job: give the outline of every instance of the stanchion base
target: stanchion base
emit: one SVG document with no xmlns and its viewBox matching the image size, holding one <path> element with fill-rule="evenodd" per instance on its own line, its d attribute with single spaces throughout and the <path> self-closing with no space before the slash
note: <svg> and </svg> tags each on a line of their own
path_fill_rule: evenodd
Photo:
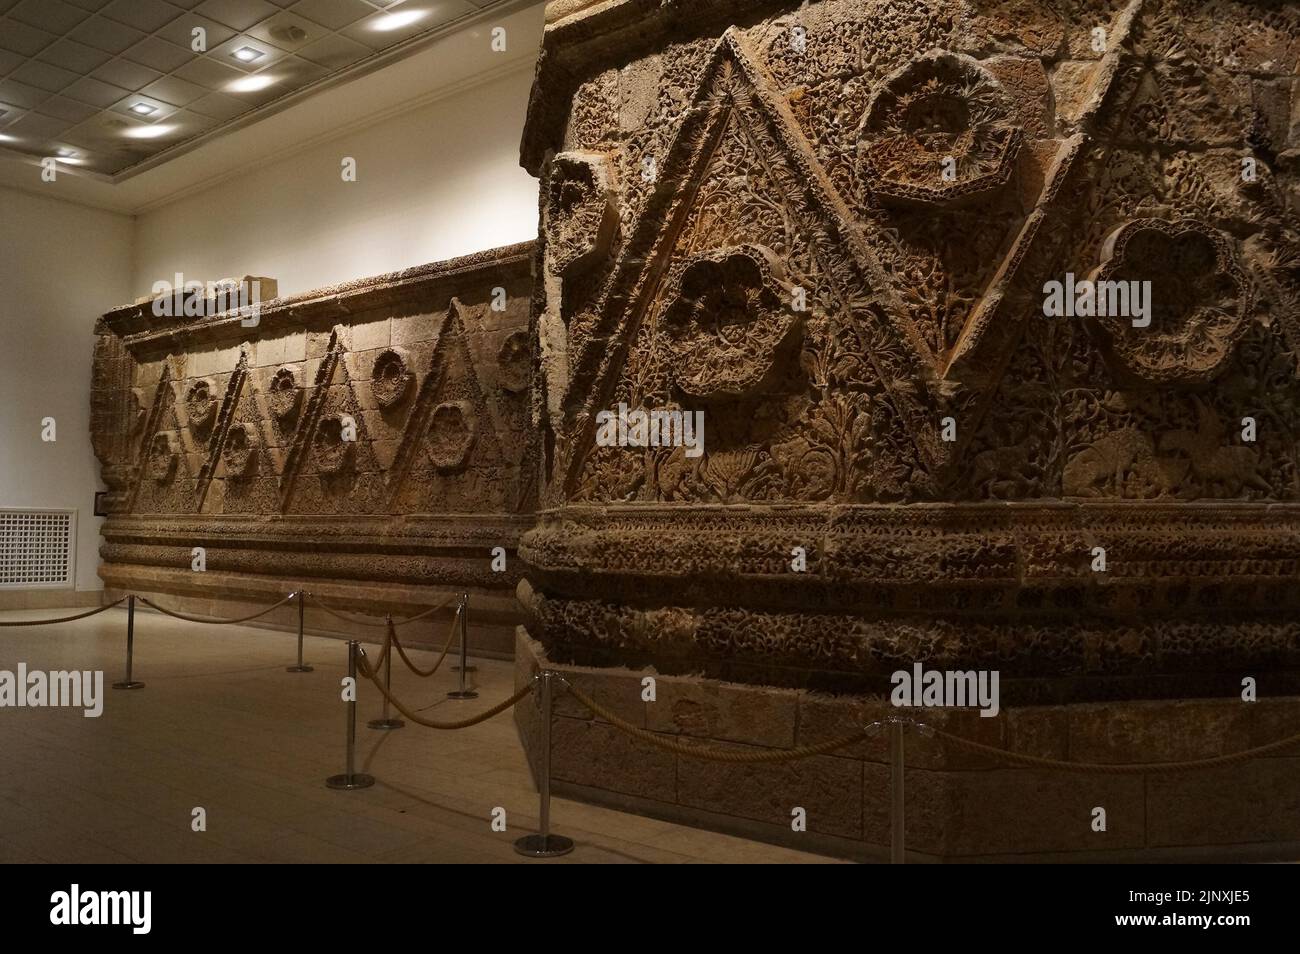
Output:
<svg viewBox="0 0 1300 954">
<path fill-rule="evenodd" d="M 473 699 L 478 697 L 478 692 L 474 690 L 458 690 L 446 693 L 448 698 L 457 699 Z"/>
<path fill-rule="evenodd" d="M 372 729 L 387 730 L 399 729 L 405 726 L 405 722 L 400 719 L 387 718 L 389 719 L 376 719 L 368 722 L 368 727 Z"/>
<path fill-rule="evenodd" d="M 145 684 L 139 681 L 119 681 L 112 684 L 112 688 L 117 689 L 131 690 L 144 688 Z"/>
<path fill-rule="evenodd" d="M 315 668 L 310 665 L 305 664 L 301 665 L 297 665 L 286 667 L 286 672 L 301 673 L 313 672 Z"/>
<path fill-rule="evenodd" d="M 356 773 L 350 776 L 346 774 L 335 775 L 326 779 L 327 788 L 339 790 L 349 790 L 367 788 L 374 784 L 375 779 L 372 775 L 361 773 Z"/>
<path fill-rule="evenodd" d="M 518 838 L 514 843 L 514 848 L 517 853 L 528 857 L 541 858 L 559 857 L 574 851 L 574 841 L 566 837 L 553 834 L 549 835 L 533 834 Z"/>
</svg>

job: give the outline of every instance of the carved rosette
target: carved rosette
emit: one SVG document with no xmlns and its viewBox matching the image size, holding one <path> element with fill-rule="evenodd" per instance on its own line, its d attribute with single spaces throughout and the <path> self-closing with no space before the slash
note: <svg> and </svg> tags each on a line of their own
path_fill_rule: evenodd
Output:
<svg viewBox="0 0 1300 954">
<path fill-rule="evenodd" d="M 208 430 L 215 421 L 218 408 L 217 391 L 215 383 L 211 378 L 202 378 L 193 382 L 186 391 L 185 404 L 190 426 L 200 431 Z"/>
<path fill-rule="evenodd" d="M 519 393 L 525 391 L 530 384 L 531 360 L 530 338 L 526 332 L 516 331 L 506 338 L 498 352 L 497 361 L 500 374 L 500 383 L 502 388 L 509 393 Z"/>
<path fill-rule="evenodd" d="M 233 424 L 226 436 L 222 451 L 222 457 L 229 475 L 236 477 L 245 476 L 254 469 L 259 442 L 255 426 L 251 422 Z"/>
<path fill-rule="evenodd" d="M 579 274 L 606 256 L 618 224 L 618 209 L 612 171 L 607 157 L 599 153 L 568 152 L 555 155 L 550 166 L 543 210 L 543 223 L 548 258 L 552 272 L 565 278 Z"/>
<path fill-rule="evenodd" d="M 295 370 L 287 365 L 277 369 L 270 382 L 268 403 L 272 414 L 282 422 L 292 418 L 296 413 L 301 401 L 302 391 L 299 387 Z"/>
<path fill-rule="evenodd" d="M 160 484 L 169 482 L 174 478 L 178 463 L 179 456 L 178 443 L 175 434 L 168 432 L 160 432 L 155 434 L 150 443 L 147 465 L 147 473 L 150 478 Z"/>
<path fill-rule="evenodd" d="M 1249 323 L 1252 301 L 1248 279 L 1237 262 L 1230 239 L 1219 230 L 1195 220 L 1136 219 L 1111 232 L 1101 249 L 1101 266 L 1091 276 L 1094 283 L 1150 281 L 1150 324 L 1136 328 L 1132 317 L 1114 314 L 1095 318 L 1095 327 L 1107 343 L 1107 358 L 1120 369 L 1146 382 L 1179 385 L 1206 382 L 1222 371 Z M 1098 298 L 1106 293 L 1099 283 Z"/>
<path fill-rule="evenodd" d="M 319 470 L 326 475 L 336 475 L 345 471 L 353 458 L 355 449 L 355 440 L 344 440 L 343 434 L 344 426 L 342 415 L 335 414 L 323 418 L 320 422 L 315 439 L 316 455 Z"/>
<path fill-rule="evenodd" d="M 376 357 L 373 364 L 371 385 L 372 393 L 379 407 L 386 410 L 398 406 L 409 396 L 414 375 L 411 370 L 410 356 L 405 350 L 397 348 L 389 348 L 380 352 Z"/>
<path fill-rule="evenodd" d="M 476 436 L 476 421 L 472 405 L 465 401 L 441 403 L 432 412 L 426 449 L 427 457 L 436 469 L 444 473 L 457 471 L 463 468 L 467 461 Z"/>
<path fill-rule="evenodd" d="M 794 334 L 799 324 L 782 264 L 772 251 L 759 245 L 748 244 L 696 254 L 684 265 L 666 294 L 663 323 L 673 383 L 684 395 L 702 400 L 739 398 L 757 392 L 774 368 L 781 345 Z"/>
<path fill-rule="evenodd" d="M 887 78 L 871 99 L 859 131 L 859 156 L 868 186 L 883 201 L 900 204 L 929 206 L 952 205 L 987 198 L 1004 187 L 1011 179 L 1022 138 L 1021 130 L 1012 122 L 1009 103 L 998 81 L 972 57 L 938 50 L 907 64 Z"/>
</svg>

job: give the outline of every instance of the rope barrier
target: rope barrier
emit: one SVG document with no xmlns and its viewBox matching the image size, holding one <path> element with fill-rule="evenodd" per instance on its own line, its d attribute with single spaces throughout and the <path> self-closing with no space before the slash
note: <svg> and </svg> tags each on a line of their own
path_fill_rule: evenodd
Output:
<svg viewBox="0 0 1300 954">
<path fill-rule="evenodd" d="M 314 595 L 307 594 L 308 598 L 317 606 L 336 618 L 353 625 L 378 627 L 388 626 L 387 620 L 392 618 L 387 616 L 385 622 L 372 622 L 351 617 L 334 609 Z M 405 619 L 392 621 L 394 625 L 404 625 L 427 617 L 443 609 L 451 603 L 455 596 L 450 596 L 439 604 L 419 614 Z"/>
<path fill-rule="evenodd" d="M 160 612 L 172 617 L 192 622 L 222 625 L 239 623 L 258 618 L 267 614 L 293 599 L 295 594 L 291 593 L 276 603 L 256 613 L 243 617 L 232 619 L 197 617 L 169 610 L 156 604 L 144 597 L 138 597 L 142 602 Z"/>
<path fill-rule="evenodd" d="M 1071 772 L 1105 774 L 1153 774 L 1176 773 L 1229 765 L 1293 746 L 1300 742 L 1300 733 L 1280 740 L 1236 753 L 1182 762 L 1142 763 L 1090 763 L 1059 760 L 1018 753 L 966 739 L 931 726 L 929 730 L 935 735 L 961 747 L 1012 763 Z"/>
<path fill-rule="evenodd" d="M 371 681 L 399 713 L 412 722 L 430 728 L 442 730 L 457 730 L 467 728 L 483 722 L 514 706 L 534 690 L 534 685 L 531 681 L 524 687 L 502 702 L 469 719 L 446 723 L 423 718 L 413 712 L 391 694 L 371 667 L 362 650 L 357 661 L 358 671 Z"/>
<path fill-rule="evenodd" d="M 346 623 L 365 626 L 385 626 L 387 633 L 373 667 L 362 650 L 358 663 L 359 671 L 374 683 L 389 703 L 410 721 L 435 729 L 456 730 L 479 724 L 513 706 L 534 690 L 532 681 L 503 702 L 470 719 L 446 723 L 419 717 L 393 696 L 375 674 L 393 649 L 412 673 L 425 679 L 439 672 L 455 639 L 459 616 L 452 621 L 448 639 L 434 665 L 425 671 L 412 662 L 393 627 L 426 618 L 450 605 L 453 596 L 417 615 L 398 621 L 389 616 L 379 624 L 341 614 L 316 597 L 300 590 L 253 614 L 233 619 L 198 617 L 170 610 L 144 597 L 137 597 L 145 604 L 165 615 L 190 622 L 224 625 L 246 622 L 264 616 L 298 596 L 311 599 L 317 606 Z M 1300 745 L 1300 733 L 1236 753 L 1180 762 L 1138 763 L 1106 763 L 1074 762 L 1020 753 L 978 742 L 905 717 L 901 721 L 961 748 L 1007 763 L 1077 773 L 1122 775 L 1179 773 L 1231 765 Z M 618 729 L 663 750 L 709 761 L 740 764 L 779 763 L 829 753 L 866 739 L 870 727 L 816 744 L 781 750 L 739 751 L 688 743 L 638 727 L 603 706 L 561 677 L 560 681 L 580 704 Z M 52 625 L 82 620 L 118 606 L 130 598 L 126 595 L 110 603 L 71 616 L 41 620 L 0 621 L 0 627 Z"/>
<path fill-rule="evenodd" d="M 450 627 L 447 641 L 438 659 L 430 670 L 424 671 L 418 668 L 409 658 L 397 637 L 395 631 L 390 630 L 390 638 L 396 649 L 399 656 L 411 672 L 421 677 L 426 678 L 430 677 L 438 671 L 448 654 L 456 635 L 456 630 L 458 619 L 454 618 Z"/>
<path fill-rule="evenodd" d="M 119 605 L 127 599 L 125 596 L 113 602 L 93 609 L 87 612 L 71 616 L 56 619 L 36 620 L 0 621 L 0 627 L 47 625 L 74 621 L 90 617 Z"/>
<path fill-rule="evenodd" d="M 561 679 L 568 691 L 586 708 L 623 731 L 659 748 L 708 761 L 732 763 L 780 763 L 828 753 L 867 738 L 868 733 L 866 729 L 813 745 L 784 750 L 767 750 L 756 752 L 743 752 L 684 743 L 673 739 L 667 739 L 655 733 L 633 725 L 599 704 L 565 680 Z"/>
</svg>

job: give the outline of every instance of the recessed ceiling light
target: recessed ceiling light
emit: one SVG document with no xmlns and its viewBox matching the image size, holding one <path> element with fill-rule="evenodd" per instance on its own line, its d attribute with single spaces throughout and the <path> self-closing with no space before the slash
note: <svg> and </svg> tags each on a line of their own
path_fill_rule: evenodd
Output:
<svg viewBox="0 0 1300 954">
<path fill-rule="evenodd" d="M 157 107 L 143 102 L 139 102 L 132 105 L 129 109 L 133 112 L 140 115 L 149 115 L 157 111 Z"/>
<path fill-rule="evenodd" d="M 250 46 L 244 46 L 234 51 L 232 55 L 237 59 L 243 62 L 252 62 L 260 58 L 265 55 L 263 51 L 254 48 Z"/>
<path fill-rule="evenodd" d="M 403 28 L 427 16 L 428 10 L 407 10 L 382 15 L 375 20 L 371 27 L 374 31 L 387 32 Z"/>
<path fill-rule="evenodd" d="M 140 139 L 150 139 L 163 137 L 175 131 L 176 126 L 165 124 L 156 124 L 133 127 L 124 131 L 123 135 L 129 138 Z"/>
<path fill-rule="evenodd" d="M 253 92 L 262 90 L 276 82 L 276 77 L 263 73 L 242 77 L 226 85 L 226 90 L 233 92 Z"/>
<path fill-rule="evenodd" d="M 78 158 L 79 153 L 72 149 L 65 147 L 60 147 L 57 151 L 57 156 L 64 158 Z"/>
<path fill-rule="evenodd" d="M 13 142 L 18 141 L 17 138 L 0 132 L 0 142 Z"/>
</svg>

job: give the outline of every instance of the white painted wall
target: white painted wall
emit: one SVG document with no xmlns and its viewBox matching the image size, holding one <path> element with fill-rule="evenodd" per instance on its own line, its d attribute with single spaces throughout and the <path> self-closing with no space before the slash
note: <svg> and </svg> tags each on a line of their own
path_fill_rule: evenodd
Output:
<svg viewBox="0 0 1300 954">
<path fill-rule="evenodd" d="M 129 299 L 133 221 L 129 216 L 92 209 L 31 193 L 0 187 L 0 507 L 75 509 L 78 513 L 77 589 L 102 589 L 97 573 L 100 519 L 93 517 L 93 495 L 101 486 L 89 435 L 91 369 L 95 320 L 109 305 Z M 41 440 L 41 420 L 55 417 L 57 441 L 48 444 Z"/>
<path fill-rule="evenodd" d="M 200 282 L 247 274 L 275 277 L 284 295 L 535 238 L 537 223 L 537 183 L 519 166 L 518 153 L 532 77 L 530 64 L 491 81 L 452 93 L 433 102 L 246 171 L 138 217 L 131 298 L 149 293 L 154 281 L 172 280 L 175 271 Z M 342 157 L 353 157 L 357 164 L 357 182 L 344 182 L 340 174 Z"/>
</svg>

